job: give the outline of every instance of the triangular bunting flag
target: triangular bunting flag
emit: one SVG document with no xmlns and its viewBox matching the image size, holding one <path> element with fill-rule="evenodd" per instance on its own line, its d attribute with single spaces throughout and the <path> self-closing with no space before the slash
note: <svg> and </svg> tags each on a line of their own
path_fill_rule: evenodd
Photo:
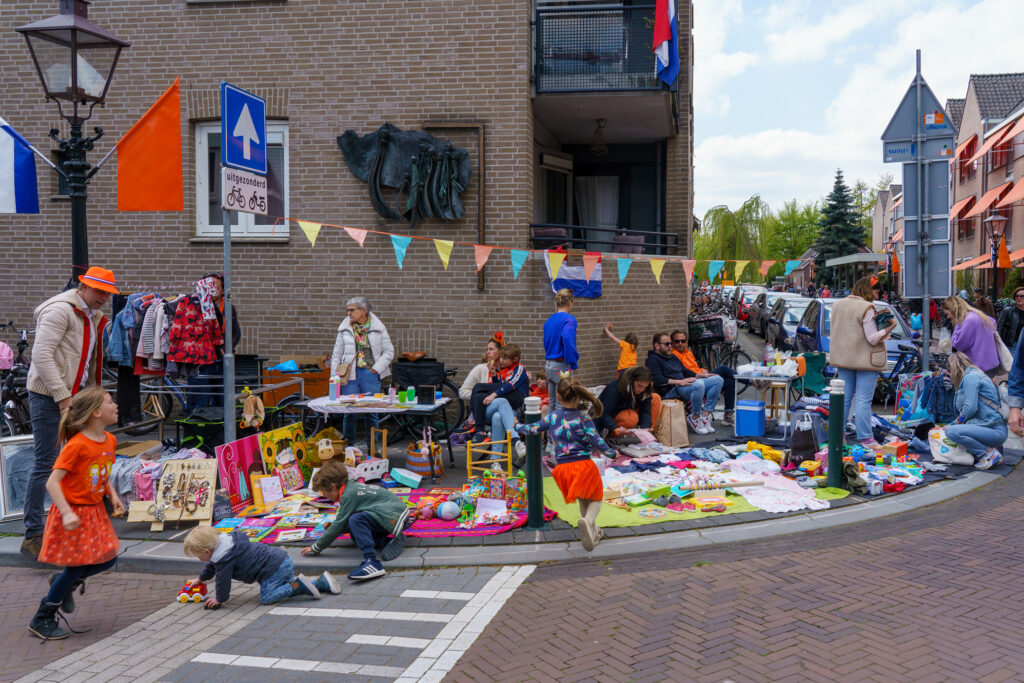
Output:
<svg viewBox="0 0 1024 683">
<path fill-rule="evenodd" d="M 517 279 L 520 271 L 522 267 L 530 255 L 529 251 L 513 249 L 509 251 L 513 269 L 514 279 Z"/>
<path fill-rule="evenodd" d="M 660 279 L 663 268 L 665 264 L 665 259 L 651 259 L 649 263 L 652 271 L 658 284 L 660 285 Z"/>
<path fill-rule="evenodd" d="M 601 258 L 600 254 L 588 254 L 583 255 L 584 274 L 588 283 L 591 279 L 594 271 Z"/>
<path fill-rule="evenodd" d="M 1004 236 L 1000 242 L 997 267 L 1001 268 L 1010 268 L 1012 265 L 1005 238 Z"/>
<path fill-rule="evenodd" d="M 686 278 L 688 286 L 691 282 L 696 263 L 696 260 L 683 260 L 682 263 Z"/>
<path fill-rule="evenodd" d="M 760 269 L 759 269 L 763 279 L 767 277 L 767 274 L 770 269 L 776 262 L 775 260 L 766 260 L 761 263 Z"/>
<path fill-rule="evenodd" d="M 617 257 L 617 264 L 619 279 L 619 283 L 622 284 L 630 268 L 633 258 Z"/>
<path fill-rule="evenodd" d="M 900 272 L 900 265 L 898 257 L 894 252 L 892 262 L 892 271 L 894 274 Z"/>
<path fill-rule="evenodd" d="M 411 242 L 411 237 L 399 235 L 390 235 L 391 240 L 399 268 L 403 268 L 403 263 L 406 253 L 407 248 Z"/>
<path fill-rule="evenodd" d="M 474 255 L 476 266 L 476 270 L 479 271 L 484 267 L 488 260 L 493 247 L 481 245 L 474 245 Z"/>
<path fill-rule="evenodd" d="M 447 240 L 433 239 L 433 242 L 440 258 L 444 266 L 444 269 L 447 270 L 454 243 L 453 241 Z"/>
<path fill-rule="evenodd" d="M 548 250 L 546 252 L 550 267 L 552 280 L 556 279 L 559 271 L 566 257 L 565 252 L 552 251 Z"/>
<path fill-rule="evenodd" d="M 316 222 L 300 221 L 297 222 L 310 242 L 311 246 L 315 246 L 316 239 L 321 229 L 322 225 Z"/>
<path fill-rule="evenodd" d="M 790 260 L 786 262 L 785 270 L 784 274 L 787 276 L 791 274 L 795 270 L 800 267 L 802 261 L 798 259 L 796 260 Z"/>
<path fill-rule="evenodd" d="M 709 262 L 709 282 L 713 284 L 715 279 L 724 266 L 724 260 L 713 260 Z"/>
<path fill-rule="evenodd" d="M 742 273 L 750 262 L 749 260 L 737 260 L 735 263 L 734 280 L 740 281 Z"/>
<path fill-rule="evenodd" d="M 348 236 L 357 242 L 361 248 L 363 242 L 367 239 L 367 230 L 361 230 L 356 227 L 346 227 L 344 231 L 348 232 Z"/>
</svg>

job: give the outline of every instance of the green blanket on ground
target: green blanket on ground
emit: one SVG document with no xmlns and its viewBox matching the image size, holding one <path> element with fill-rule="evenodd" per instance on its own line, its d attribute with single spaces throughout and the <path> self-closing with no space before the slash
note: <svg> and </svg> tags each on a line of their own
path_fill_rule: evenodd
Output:
<svg viewBox="0 0 1024 683">
<path fill-rule="evenodd" d="M 626 510 L 606 504 L 602 505 L 597 520 L 598 525 L 604 527 L 625 527 L 657 523 L 675 520 L 685 520 L 696 519 L 713 515 L 722 515 L 759 510 L 738 495 L 727 491 L 727 497 L 733 504 L 724 513 L 708 512 L 687 512 L 677 513 L 666 509 L 666 516 L 659 518 L 646 518 L 639 515 L 638 510 L 645 508 L 658 508 L 652 504 Z M 575 527 L 580 517 L 578 503 L 566 504 L 554 480 L 549 477 L 544 477 L 544 502 L 548 508 L 557 512 L 560 519 Z M 835 488 L 820 488 L 815 490 L 816 497 L 821 500 L 829 500 L 843 498 L 849 495 L 848 491 Z"/>
</svg>

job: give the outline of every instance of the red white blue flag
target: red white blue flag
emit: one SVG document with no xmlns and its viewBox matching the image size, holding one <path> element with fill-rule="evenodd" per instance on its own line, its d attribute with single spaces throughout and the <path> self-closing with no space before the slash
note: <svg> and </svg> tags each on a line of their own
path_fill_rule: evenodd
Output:
<svg viewBox="0 0 1024 683">
<path fill-rule="evenodd" d="M 38 192 L 34 154 L 29 144 L 4 119 L 0 118 L 0 213 L 39 213 Z"/>
<path fill-rule="evenodd" d="M 656 58 L 656 73 L 659 79 L 671 87 L 679 73 L 678 35 L 676 11 L 676 0 L 657 0 L 656 5 L 653 38 L 653 48 Z"/>
</svg>

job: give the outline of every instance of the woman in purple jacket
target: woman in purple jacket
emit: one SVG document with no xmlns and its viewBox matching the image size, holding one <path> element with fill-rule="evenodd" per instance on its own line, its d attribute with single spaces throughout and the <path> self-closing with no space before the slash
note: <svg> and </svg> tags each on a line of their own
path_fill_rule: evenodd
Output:
<svg viewBox="0 0 1024 683">
<path fill-rule="evenodd" d="M 953 296 L 945 299 L 942 307 L 954 325 L 952 336 L 952 344 L 955 349 L 966 354 L 973 364 L 991 376 L 998 372 L 1000 361 L 996 341 L 996 325 L 994 320 L 959 297 Z"/>
</svg>

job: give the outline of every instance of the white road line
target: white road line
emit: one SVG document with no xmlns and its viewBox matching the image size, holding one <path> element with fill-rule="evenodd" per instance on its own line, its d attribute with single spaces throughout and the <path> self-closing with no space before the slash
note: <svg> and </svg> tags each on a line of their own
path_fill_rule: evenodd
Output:
<svg viewBox="0 0 1024 683">
<path fill-rule="evenodd" d="M 460 600 L 467 601 L 475 597 L 476 593 L 445 591 L 430 591 L 409 589 L 404 591 L 400 597 L 405 598 L 418 598 L 448 600 Z"/>
<path fill-rule="evenodd" d="M 313 660 L 286 659 L 262 657 L 228 655 L 215 653 L 203 653 L 193 658 L 192 662 L 264 669 L 276 669 L 296 671 L 313 671 L 329 673 L 343 673 L 377 677 L 396 678 L 402 675 L 405 670 L 400 667 L 393 667 Z"/>
<path fill-rule="evenodd" d="M 431 639 L 425 639 L 405 637 L 363 634 L 353 634 L 345 641 L 346 643 L 375 645 L 393 647 L 402 647 L 419 649 L 423 649 L 432 643 Z"/>
<path fill-rule="evenodd" d="M 321 618 L 363 619 L 373 619 L 428 622 L 447 623 L 456 616 L 452 614 L 424 613 L 408 612 L 363 610 L 347 609 L 283 607 L 276 607 L 271 609 L 269 613 L 273 615 L 290 616 L 303 616 Z"/>
<path fill-rule="evenodd" d="M 472 596 L 466 604 L 425 648 L 421 654 L 400 676 L 399 681 L 420 681 L 424 683 L 431 681 L 440 681 L 455 665 L 464 652 L 469 648 L 493 617 L 524 580 L 536 569 L 536 565 L 525 565 L 520 567 L 502 567 L 476 594 L 466 594 Z"/>
</svg>

